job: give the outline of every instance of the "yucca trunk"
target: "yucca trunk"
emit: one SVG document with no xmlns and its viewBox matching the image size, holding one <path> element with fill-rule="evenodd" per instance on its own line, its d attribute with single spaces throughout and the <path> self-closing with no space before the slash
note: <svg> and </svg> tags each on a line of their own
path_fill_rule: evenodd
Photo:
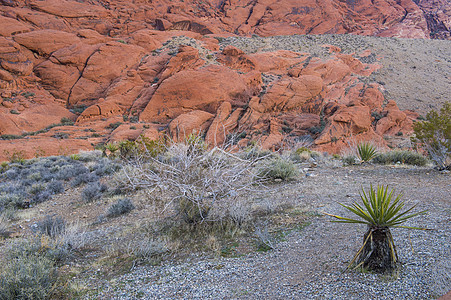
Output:
<svg viewBox="0 0 451 300">
<path fill-rule="evenodd" d="M 361 266 L 371 271 L 381 272 L 391 271 L 396 268 L 398 259 L 396 250 L 390 230 L 388 227 L 369 227 L 364 236 L 364 244 L 362 248 L 357 262 L 357 266 Z"/>
</svg>

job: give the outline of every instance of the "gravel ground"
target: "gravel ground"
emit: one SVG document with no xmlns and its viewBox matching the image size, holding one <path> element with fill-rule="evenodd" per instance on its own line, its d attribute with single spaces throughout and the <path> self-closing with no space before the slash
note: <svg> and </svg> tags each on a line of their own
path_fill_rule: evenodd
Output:
<svg viewBox="0 0 451 300">
<path fill-rule="evenodd" d="M 369 76 L 369 82 L 377 82 L 385 88 L 385 98 L 395 100 L 401 109 L 410 109 L 425 114 L 432 109 L 439 109 L 445 101 L 451 101 L 451 95 L 449 91 L 451 87 L 451 41 L 441 40 L 407 39 L 370 37 L 353 35 L 294 35 L 292 36 L 280 36 L 264 38 L 256 36 L 251 38 L 239 37 L 231 37 L 221 41 L 221 46 L 233 45 L 249 53 L 260 51 L 272 51 L 282 49 L 294 51 L 308 52 L 315 56 L 326 58 L 330 56 L 327 48 L 321 46 L 327 44 L 340 47 L 343 53 L 354 53 L 359 54 L 366 50 L 370 50 L 373 55 L 362 58 L 362 62 L 371 63 L 379 62 L 384 67 Z"/>
<path fill-rule="evenodd" d="M 295 183 L 283 184 L 276 190 L 270 193 L 268 197 L 290 198 L 297 205 L 317 214 L 309 226 L 300 231 L 291 231 L 283 242 L 277 243 L 274 250 L 264 253 L 256 252 L 236 258 L 211 258 L 193 254 L 192 258 L 179 262 L 164 261 L 160 266 L 141 266 L 124 275 L 105 283 L 91 299 L 133 299 L 137 298 L 156 299 L 435 299 L 451 289 L 451 251 L 449 247 L 451 223 L 451 187 L 450 174 L 424 168 L 399 166 L 387 167 L 370 166 L 330 168 L 318 167 L 306 177 Z M 389 185 L 404 194 L 403 198 L 410 204 L 417 204 L 417 210 L 428 209 L 426 216 L 410 220 L 407 225 L 425 227 L 433 230 L 428 231 L 397 229 L 392 231 L 402 266 L 397 276 L 380 275 L 353 271 L 343 272 L 352 257 L 361 245 L 365 226 L 331 223 L 329 217 L 319 215 L 324 212 L 338 214 L 347 214 L 337 202 L 350 203 L 357 200 L 360 186 L 367 186 L 370 182 Z"/>
</svg>

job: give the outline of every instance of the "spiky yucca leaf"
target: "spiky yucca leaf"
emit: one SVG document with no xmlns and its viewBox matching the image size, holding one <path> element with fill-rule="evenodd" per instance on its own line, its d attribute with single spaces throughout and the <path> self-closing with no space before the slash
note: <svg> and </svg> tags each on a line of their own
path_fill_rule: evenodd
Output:
<svg viewBox="0 0 451 300">
<path fill-rule="evenodd" d="M 368 162 L 369 161 L 375 157 L 377 153 L 377 150 L 375 146 L 369 143 L 362 143 L 357 146 L 358 155 L 360 159 L 364 162 Z"/>
<path fill-rule="evenodd" d="M 425 211 L 409 214 L 416 206 L 416 205 L 402 212 L 401 211 L 405 205 L 405 201 L 401 201 L 402 194 L 400 194 L 394 198 L 394 190 L 388 191 L 388 186 L 378 186 L 376 191 L 370 184 L 370 189 L 367 194 L 363 188 L 360 195 L 363 205 L 355 202 L 350 206 L 340 203 L 338 203 L 362 219 L 347 218 L 325 213 L 328 215 L 338 219 L 334 222 L 367 224 L 371 227 L 397 227 L 415 229 L 421 229 L 421 228 L 402 226 L 399 225 L 411 218 L 425 213 Z"/>
</svg>

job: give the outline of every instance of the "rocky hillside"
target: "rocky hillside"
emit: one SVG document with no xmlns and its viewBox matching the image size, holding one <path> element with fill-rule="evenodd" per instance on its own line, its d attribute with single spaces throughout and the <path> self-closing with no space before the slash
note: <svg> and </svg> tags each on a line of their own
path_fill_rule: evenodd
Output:
<svg viewBox="0 0 451 300">
<path fill-rule="evenodd" d="M 354 34 L 387 37 L 450 39 L 450 9 L 449 1 L 379 1 L 376 6 L 370 1 L 265 1 L 110 1 L 104 0 L 78 1 L 22 1 L 0 0 L 0 136 L 0 161 L 15 155 L 29 157 L 40 155 L 67 154 L 103 143 L 136 138 L 142 135 L 155 139 L 165 134 L 177 139 L 195 130 L 204 130 L 208 142 L 214 144 L 232 140 L 243 146 L 258 140 L 266 149 L 313 143 L 317 149 L 337 152 L 358 140 L 375 140 L 379 145 L 400 144 L 396 139 L 408 135 L 418 114 L 407 109 L 425 112 L 431 96 L 439 103 L 446 101 L 449 87 L 450 49 L 448 41 L 410 40 L 412 53 L 399 57 L 399 40 L 391 38 L 366 38 L 353 35 L 293 36 L 280 39 L 268 37 L 276 35 L 311 34 Z M 406 99 L 426 81 L 417 74 L 430 76 L 430 93 L 419 95 L 413 104 Z M 400 73 L 410 79 L 392 87 L 384 78 L 400 78 Z M 400 111 L 395 101 L 404 101 Z"/>
</svg>

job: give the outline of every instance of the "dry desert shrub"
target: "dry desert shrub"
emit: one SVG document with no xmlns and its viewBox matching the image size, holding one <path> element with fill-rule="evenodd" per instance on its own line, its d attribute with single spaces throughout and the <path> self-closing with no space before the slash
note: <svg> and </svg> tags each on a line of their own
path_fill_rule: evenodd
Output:
<svg viewBox="0 0 451 300">
<path fill-rule="evenodd" d="M 284 181 L 290 180 L 295 178 L 299 173 L 296 165 L 292 161 L 281 156 L 271 159 L 262 161 L 258 169 L 258 176 L 267 180 L 276 180 L 278 179 Z"/>
<path fill-rule="evenodd" d="M 38 231 L 42 234 L 45 234 L 51 237 L 54 237 L 58 235 L 64 231 L 66 226 L 66 222 L 61 217 L 57 216 L 53 216 L 47 215 L 42 221 L 38 222 L 36 227 Z"/>
<path fill-rule="evenodd" d="M 380 153 L 375 156 L 372 161 L 378 164 L 395 164 L 399 163 L 404 164 L 420 166 L 425 166 L 429 162 L 427 158 L 420 154 L 420 153 L 407 150 L 395 150 L 387 152 L 383 153 Z"/>
<path fill-rule="evenodd" d="M 58 278 L 57 271 L 53 261 L 51 259 L 34 254 L 22 255 L 15 257 L 10 257 L 8 260 L 3 266 L 0 272 L 0 299 L 49 299 L 53 291 Z"/>
<path fill-rule="evenodd" d="M 41 299 L 60 298 L 59 292 L 67 296 L 68 288 L 67 283 L 65 278 L 59 276 L 58 267 L 71 258 L 74 251 L 80 250 L 86 243 L 85 230 L 77 223 L 68 226 L 57 234 L 51 237 L 47 235 L 38 235 L 30 239 L 22 239 L 13 241 L 6 252 L 0 273 L 0 299 Z"/>
<path fill-rule="evenodd" d="M 124 199 L 119 199 L 109 207 L 107 212 L 106 215 L 108 217 L 117 217 L 121 215 L 126 214 L 133 210 L 135 207 L 131 201 L 131 200 L 127 198 L 122 198 Z"/>
<path fill-rule="evenodd" d="M 236 199 L 238 195 L 244 191 L 255 189 L 255 184 L 259 184 L 260 178 L 255 173 L 255 165 L 259 158 L 244 159 L 217 147 L 208 150 L 204 142 L 196 136 L 190 136 L 182 143 L 175 143 L 167 146 L 165 152 L 156 157 L 148 156 L 130 160 L 129 164 L 123 168 L 120 179 L 123 180 L 122 185 L 132 190 L 141 188 L 162 190 L 171 197 L 166 207 L 172 206 L 183 221 L 192 224 L 202 223 L 207 220 L 211 220 L 211 212 L 217 203 L 221 201 Z"/>
</svg>

